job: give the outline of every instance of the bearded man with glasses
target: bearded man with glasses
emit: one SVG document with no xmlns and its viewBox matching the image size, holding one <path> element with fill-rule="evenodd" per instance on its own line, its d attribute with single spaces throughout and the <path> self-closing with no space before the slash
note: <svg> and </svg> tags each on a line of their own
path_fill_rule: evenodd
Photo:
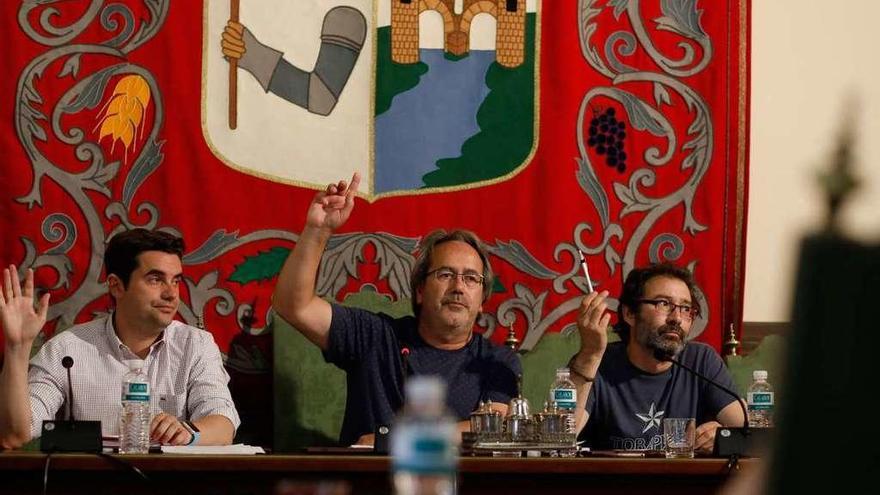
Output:
<svg viewBox="0 0 880 495">
<path fill-rule="evenodd" d="M 493 400 L 493 408 L 506 415 L 508 401 L 516 394 L 521 365 L 512 350 L 494 344 L 473 331 L 476 320 L 492 291 L 493 277 L 486 249 L 473 233 L 461 230 L 432 232 L 422 240 L 410 281 L 414 317 L 396 318 L 328 302 L 316 295 L 315 288 L 320 259 L 332 234 L 348 220 L 361 177 L 355 172 L 350 184 L 341 181 L 316 194 L 308 210 L 305 226 L 298 242 L 283 266 L 273 298 L 273 309 L 323 351 L 325 360 L 346 371 L 347 399 L 340 439 L 341 444 L 373 444 L 375 427 L 389 424 L 404 403 L 403 386 L 410 375 L 438 375 L 447 383 L 447 407 L 460 419 L 459 430 L 469 430 L 469 416 L 482 401 Z"/>
<path fill-rule="evenodd" d="M 658 450 L 663 449 L 662 418 L 695 418 L 697 423 L 695 447 L 698 452 L 709 453 L 712 448 L 718 426 L 741 426 L 744 420 L 742 409 L 736 400 L 691 374 L 672 364 L 667 358 L 674 358 L 731 389 L 735 387 L 732 378 L 720 356 L 708 345 L 687 341 L 693 322 L 701 315 L 696 286 L 690 271 L 665 262 L 631 270 L 625 280 L 618 306 L 618 321 L 615 328 L 622 341 L 608 344 L 606 331 L 610 318 L 605 300 L 609 292 L 589 293 L 583 300 L 577 321 L 581 342 L 580 350 L 569 363 L 579 398 L 586 398 L 586 404 L 576 410 L 577 427 L 582 440 L 593 449 Z"/>
</svg>

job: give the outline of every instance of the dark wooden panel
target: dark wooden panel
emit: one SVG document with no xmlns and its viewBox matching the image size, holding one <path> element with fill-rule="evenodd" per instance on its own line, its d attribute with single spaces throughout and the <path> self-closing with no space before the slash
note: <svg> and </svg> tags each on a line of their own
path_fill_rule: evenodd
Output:
<svg viewBox="0 0 880 495">
<path fill-rule="evenodd" d="M 743 328 L 739 338 L 740 344 L 738 354 L 743 355 L 747 355 L 756 348 L 765 337 L 769 335 L 787 335 L 790 326 L 790 322 L 758 322 L 752 321 L 743 323 Z"/>
<path fill-rule="evenodd" d="M 358 494 L 391 494 L 390 461 L 387 457 L 357 456 L 272 455 L 264 456 L 181 456 L 167 455 L 125 456 L 124 460 L 142 470 L 152 480 L 148 484 L 106 459 L 84 454 L 67 454 L 52 456 L 49 477 L 49 493 L 79 493 L 93 495 L 120 493 L 131 495 L 147 493 L 225 494 L 232 495 L 278 493 L 279 484 L 285 482 L 314 487 L 322 483 L 342 483 Z M 530 459 L 461 458 L 458 490 L 462 495 L 496 493 L 507 495 L 532 494 L 569 494 L 587 487 L 590 493 L 620 495 L 650 493 L 685 495 L 692 493 L 714 493 L 728 478 L 726 459 L 665 460 L 659 459 L 582 458 L 574 459 L 548 458 Z M 0 455 L 0 494 L 41 493 L 45 454 L 6 451 Z M 749 469 L 759 461 L 747 459 L 740 462 L 744 469 Z M 307 487 L 302 493 L 311 493 Z"/>
</svg>

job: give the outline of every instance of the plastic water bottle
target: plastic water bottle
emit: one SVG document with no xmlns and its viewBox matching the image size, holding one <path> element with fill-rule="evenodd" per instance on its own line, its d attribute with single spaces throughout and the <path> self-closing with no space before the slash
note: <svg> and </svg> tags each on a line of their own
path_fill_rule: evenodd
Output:
<svg viewBox="0 0 880 495">
<path fill-rule="evenodd" d="M 749 421 L 749 427 L 769 427 L 773 426 L 774 393 L 771 385 L 767 382 L 768 372 L 764 370 L 755 370 L 753 373 L 753 383 L 749 386 L 747 397 Z"/>
<path fill-rule="evenodd" d="M 445 403 L 446 386 L 439 378 L 416 376 L 406 382 L 406 406 L 393 425 L 390 438 L 394 488 L 396 495 L 450 495 L 456 493 L 457 447 L 456 441 L 457 429 L 454 419 L 447 413 Z"/>
<path fill-rule="evenodd" d="M 550 401 L 555 403 L 559 411 L 566 416 L 565 422 L 566 428 L 565 433 L 575 433 L 575 417 L 574 413 L 577 405 L 577 392 L 575 384 L 571 381 L 569 368 L 558 368 L 556 371 L 556 378 L 550 389 Z"/>
<path fill-rule="evenodd" d="M 120 414 L 119 429 L 119 454 L 143 454 L 148 453 L 150 444 L 150 424 L 151 420 L 150 403 L 150 386 L 148 378 L 144 371 L 144 360 L 134 360 L 129 362 L 129 372 L 124 375 L 122 383 L 122 410 Z"/>
</svg>

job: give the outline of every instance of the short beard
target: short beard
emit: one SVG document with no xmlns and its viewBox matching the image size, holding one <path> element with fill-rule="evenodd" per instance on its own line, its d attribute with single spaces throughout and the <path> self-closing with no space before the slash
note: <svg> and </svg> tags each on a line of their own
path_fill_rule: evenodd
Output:
<svg viewBox="0 0 880 495">
<path fill-rule="evenodd" d="M 638 342 L 652 352 L 656 351 L 670 358 L 675 358 L 683 350 L 685 343 L 685 333 L 679 325 L 663 325 L 654 329 L 643 327 L 636 329 L 636 338 Z M 663 334 L 670 331 L 674 332 L 679 336 L 679 340 L 675 340 L 664 337 Z"/>
</svg>

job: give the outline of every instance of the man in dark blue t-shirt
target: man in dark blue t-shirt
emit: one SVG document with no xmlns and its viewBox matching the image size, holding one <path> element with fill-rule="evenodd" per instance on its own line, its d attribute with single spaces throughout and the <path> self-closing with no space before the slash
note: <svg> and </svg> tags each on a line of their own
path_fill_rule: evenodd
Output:
<svg viewBox="0 0 880 495">
<path fill-rule="evenodd" d="M 314 288 L 321 257 L 330 237 L 350 216 L 360 178 L 356 172 L 350 185 L 341 181 L 316 194 L 308 210 L 305 226 L 298 242 L 283 266 L 273 300 L 273 308 L 309 340 L 321 348 L 327 361 L 346 371 L 348 393 L 340 440 L 342 444 L 371 444 L 376 425 L 391 423 L 395 413 L 403 404 L 403 383 L 409 375 L 439 375 L 447 384 L 447 404 L 460 421 L 461 432 L 469 429 L 468 415 L 484 400 L 493 400 L 493 408 L 506 415 L 508 402 L 516 393 L 516 381 L 522 369 L 517 357 L 510 349 L 494 345 L 473 331 L 475 322 L 491 292 L 493 277 L 486 250 L 475 235 L 466 231 L 434 231 L 422 241 L 411 278 L 414 317 L 395 319 L 388 316 L 329 303 L 316 295 Z"/>
<path fill-rule="evenodd" d="M 592 449 L 614 449 L 639 450 L 663 448 L 662 421 L 664 417 L 694 417 L 697 423 L 695 447 L 700 452 L 710 452 L 718 426 L 741 426 L 744 419 L 742 409 L 735 399 L 690 373 L 673 366 L 666 358 L 672 357 L 729 388 L 735 387 L 723 362 L 710 346 L 686 341 L 694 320 L 699 316 L 699 303 L 695 300 L 696 288 L 690 271 L 668 264 L 657 264 L 631 271 L 625 280 L 619 303 L 617 330 L 622 340 L 608 345 L 606 331 L 610 318 L 605 300 L 609 292 L 591 293 L 584 298 L 577 321 L 581 339 L 581 347 L 569 364 L 579 397 L 587 397 L 584 408 L 577 408 L 576 417 L 580 436 Z"/>
</svg>

